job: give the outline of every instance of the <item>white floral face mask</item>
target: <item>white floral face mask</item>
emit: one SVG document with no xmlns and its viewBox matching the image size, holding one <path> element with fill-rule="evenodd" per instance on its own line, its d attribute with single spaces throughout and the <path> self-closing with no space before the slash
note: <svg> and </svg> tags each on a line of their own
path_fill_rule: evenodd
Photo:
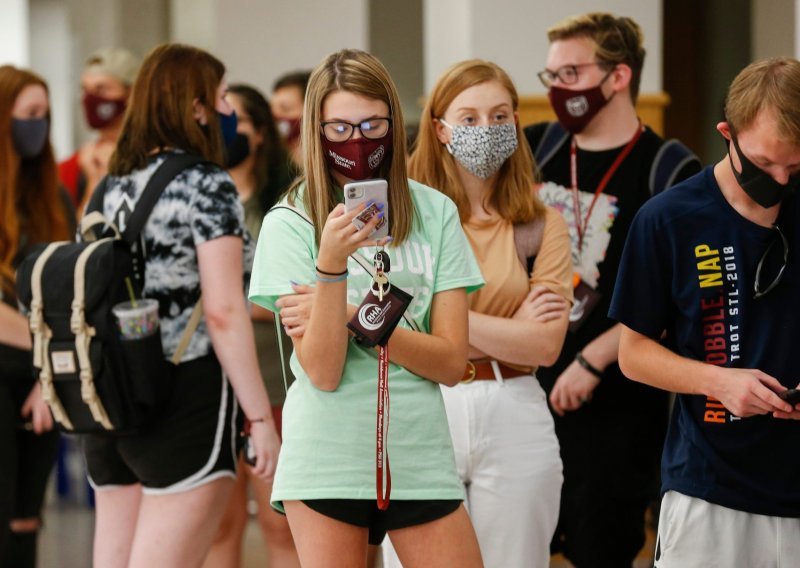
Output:
<svg viewBox="0 0 800 568">
<path fill-rule="evenodd" d="M 441 118 L 439 120 L 452 131 L 451 142 L 446 145 L 447 149 L 462 166 L 474 175 L 482 179 L 487 179 L 496 173 L 517 148 L 518 143 L 516 127 L 515 123 L 485 126 L 470 126 L 458 125 L 453 127 Z"/>
</svg>

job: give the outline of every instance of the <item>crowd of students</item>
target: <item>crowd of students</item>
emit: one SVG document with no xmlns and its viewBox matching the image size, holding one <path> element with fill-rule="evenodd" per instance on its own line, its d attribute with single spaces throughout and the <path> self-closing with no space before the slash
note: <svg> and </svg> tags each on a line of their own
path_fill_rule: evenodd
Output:
<svg viewBox="0 0 800 568">
<path fill-rule="evenodd" d="M 69 238 L 99 180 L 106 177 L 102 213 L 112 221 L 138 200 L 156 169 L 179 154 L 203 158 L 170 180 L 143 229 L 145 297 L 158 299 L 165 359 L 173 356 L 199 297 L 205 314 L 173 373 L 176 384 L 161 415 L 131 436 L 84 435 L 87 470 L 97 498 L 94 556 L 95 566 L 239 566 L 249 490 L 254 496 L 271 566 L 371 566 L 380 544 L 385 566 L 548 566 L 551 553 L 560 551 L 577 567 L 629 566 L 644 543 L 644 512 L 663 493 L 655 566 L 709 566 L 724 556 L 728 566 L 782 566 L 800 547 L 800 461 L 791 450 L 800 412 L 782 397 L 796 386 L 791 364 L 800 307 L 790 289 L 800 273 L 789 252 L 800 245 L 795 190 L 800 181 L 800 63 L 786 57 L 750 65 L 732 82 L 719 131 L 729 146 L 725 158 L 706 170 L 685 146 L 664 140 L 638 119 L 635 108 L 645 55 L 640 27 L 629 18 L 593 12 L 567 19 L 549 30 L 550 47 L 541 72 L 557 122 L 520 125 L 518 93 L 506 71 L 479 58 L 458 63 L 443 73 L 427 98 L 412 148 L 394 83 L 382 63 L 364 51 L 345 49 L 327 56 L 312 72 L 291 73 L 276 82 L 270 101 L 253 86 L 227 83 L 224 64 L 204 50 L 176 43 L 155 47 L 142 62 L 120 48 L 100 50 L 88 59 L 81 81 L 86 119 L 99 136 L 57 168 L 48 139 L 50 112 L 46 82 L 28 70 L 0 66 L 0 439 L 10 458 L 0 466 L 0 566 L 34 566 L 46 480 L 55 457 L 57 434 L 31 365 L 29 330 L 15 295 L 15 267 L 36 244 Z M 384 348 L 360 341 L 361 301 L 391 293 L 393 287 L 411 298 Z M 344 185 L 369 178 L 387 181 L 386 203 L 345 208 Z M 253 466 L 245 464 L 239 432 L 247 426 Z M 376 240 L 371 233 L 386 223 L 390 235 Z M 668 431 L 670 391 L 678 394 Z"/>
</svg>

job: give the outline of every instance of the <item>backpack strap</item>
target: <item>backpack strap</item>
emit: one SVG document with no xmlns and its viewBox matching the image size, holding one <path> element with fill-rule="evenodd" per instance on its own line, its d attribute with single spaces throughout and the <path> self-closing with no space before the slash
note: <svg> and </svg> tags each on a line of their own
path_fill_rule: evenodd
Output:
<svg viewBox="0 0 800 568">
<path fill-rule="evenodd" d="M 173 179 L 184 170 L 195 165 L 206 161 L 203 157 L 191 154 L 180 153 L 169 155 L 151 176 L 126 224 L 126 228 L 120 237 L 130 244 L 135 243 L 162 193 Z M 198 299 L 176 350 L 171 359 L 173 364 L 178 364 L 202 318 L 202 299 Z M 91 197 L 87 209 L 87 229 L 99 222 L 98 218 L 92 216 L 94 211 L 102 214 L 104 196 L 108 186 L 108 175 L 98 185 Z"/>
<path fill-rule="evenodd" d="M 109 175 L 107 175 L 102 178 L 93 191 L 85 210 L 86 215 L 92 212 L 98 212 L 102 213 L 105 194 L 107 190 L 109 182 Z"/>
<path fill-rule="evenodd" d="M 111 237 L 95 241 L 88 245 L 80 254 L 76 262 L 74 272 L 74 293 L 70 323 L 70 330 L 75 337 L 75 345 L 79 366 L 79 373 L 81 384 L 81 398 L 88 407 L 95 421 L 101 424 L 103 428 L 110 431 L 114 429 L 107 412 L 98 394 L 95 386 L 89 352 L 92 339 L 96 333 L 96 329 L 88 324 L 85 317 L 85 294 L 86 266 L 90 257 L 99 246 L 116 240 Z"/>
<path fill-rule="evenodd" d="M 534 151 L 534 156 L 537 167 L 541 170 L 555 155 L 563 145 L 570 137 L 570 133 L 562 127 L 559 122 L 553 121 L 548 124 L 543 135 Z"/>
<path fill-rule="evenodd" d="M 682 143 L 676 139 L 671 139 L 664 142 L 657 152 L 651 167 L 649 179 L 649 188 L 651 196 L 656 195 L 673 185 L 678 174 L 687 164 L 693 161 L 699 161 L 696 155 L 687 147 Z"/>
<path fill-rule="evenodd" d="M 129 243 L 135 242 L 147 221 L 156 203 L 167 186 L 182 171 L 192 166 L 207 161 L 198 155 L 179 153 L 169 155 L 152 175 L 139 198 L 134 209 L 126 223 L 126 228 L 122 235 L 122 239 Z"/>
<path fill-rule="evenodd" d="M 281 372 L 284 384 L 285 392 L 288 392 L 288 382 L 285 367 L 285 356 L 283 346 L 282 335 L 283 335 L 280 322 L 280 317 L 278 313 L 276 313 L 274 319 L 276 330 L 276 337 L 278 346 L 280 363 L 281 367 Z"/>
<path fill-rule="evenodd" d="M 515 246 L 518 258 L 527 271 L 526 273 L 530 275 L 533 269 L 535 258 L 539 251 L 543 238 L 544 231 L 546 223 L 546 215 L 537 216 L 534 220 L 524 223 L 516 224 L 513 226 Z"/>
<path fill-rule="evenodd" d="M 200 323 L 203 313 L 202 298 L 200 298 L 195 305 L 189 320 L 171 360 L 174 365 L 179 365 L 182 357 L 188 346 L 193 335 Z"/>
<path fill-rule="evenodd" d="M 122 233 L 122 237 L 126 242 L 133 243 L 137 238 L 147 221 L 154 207 L 167 185 L 180 173 L 189 167 L 207 161 L 201 157 L 193 154 L 177 153 L 170 154 L 151 176 L 138 200 L 135 208 L 126 224 L 126 230 Z M 89 217 L 95 212 L 103 214 L 104 197 L 108 189 L 110 175 L 105 175 L 94 190 L 86 207 L 85 216 L 95 220 L 95 216 Z M 81 232 L 84 237 L 83 232 L 96 225 L 96 221 L 90 225 L 85 226 L 82 219 L 81 226 Z M 104 221 L 106 226 L 111 226 L 108 222 Z M 86 240 L 94 240 L 90 237 Z"/>
<path fill-rule="evenodd" d="M 86 242 L 92 242 L 97 240 L 97 236 L 103 234 L 108 228 L 112 229 L 117 239 L 122 237 L 115 225 L 109 222 L 103 214 L 99 211 L 88 212 L 81 218 L 79 226 L 79 233 L 82 239 Z"/>
<path fill-rule="evenodd" d="M 33 366 L 40 370 L 39 377 L 43 400 L 50 408 L 56 421 L 63 425 L 66 430 L 75 430 L 53 386 L 53 377 L 49 353 L 49 344 L 53 332 L 44 320 L 42 292 L 42 274 L 47 261 L 57 249 L 70 243 L 66 241 L 50 243 L 35 261 L 31 277 L 31 288 L 32 298 L 29 319 L 30 328 L 33 335 Z"/>
</svg>

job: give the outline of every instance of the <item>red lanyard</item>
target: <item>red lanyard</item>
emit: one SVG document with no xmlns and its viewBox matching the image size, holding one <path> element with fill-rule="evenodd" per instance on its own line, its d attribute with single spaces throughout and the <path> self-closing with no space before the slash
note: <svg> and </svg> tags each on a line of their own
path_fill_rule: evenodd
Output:
<svg viewBox="0 0 800 568">
<path fill-rule="evenodd" d="M 632 150 L 638 140 L 643 132 L 645 128 L 640 124 L 634 135 L 617 157 L 605 174 L 596 189 L 585 218 L 581 221 L 581 214 L 577 175 L 577 147 L 574 135 L 571 141 L 570 155 L 571 165 L 571 179 L 574 213 L 576 229 L 578 234 L 578 254 L 582 252 L 583 239 L 594 207 L 600 195 L 603 191 L 618 168 Z"/>
<path fill-rule="evenodd" d="M 377 405 L 377 431 L 376 454 L 376 469 L 377 503 L 380 510 L 388 509 L 391 489 L 391 477 L 387 444 L 389 419 L 389 401 L 388 372 L 389 362 L 388 345 L 379 346 L 378 400 Z M 386 488 L 384 496 L 384 468 Z"/>
</svg>

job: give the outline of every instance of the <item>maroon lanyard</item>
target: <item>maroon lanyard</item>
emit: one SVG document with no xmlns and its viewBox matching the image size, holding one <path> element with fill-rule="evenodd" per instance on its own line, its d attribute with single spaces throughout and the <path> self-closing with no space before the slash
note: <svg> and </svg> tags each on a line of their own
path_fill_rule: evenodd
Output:
<svg viewBox="0 0 800 568">
<path fill-rule="evenodd" d="M 388 372 L 389 362 L 388 345 L 379 346 L 379 367 L 378 386 L 377 419 L 376 464 L 377 503 L 380 510 L 386 510 L 389 505 L 391 486 L 391 477 L 387 444 L 389 419 L 389 401 Z M 386 488 L 384 496 L 384 468 Z"/>
<path fill-rule="evenodd" d="M 639 126 L 633 136 L 614 161 L 601 180 L 595 191 L 594 196 L 585 217 L 582 220 L 577 175 L 577 147 L 574 135 L 571 141 L 570 155 L 571 164 L 571 180 L 573 200 L 573 205 L 576 229 L 578 234 L 578 254 L 582 252 L 583 239 L 594 207 L 600 195 L 604 190 L 612 177 L 621 164 L 632 150 L 644 130 L 640 122 Z"/>
</svg>

